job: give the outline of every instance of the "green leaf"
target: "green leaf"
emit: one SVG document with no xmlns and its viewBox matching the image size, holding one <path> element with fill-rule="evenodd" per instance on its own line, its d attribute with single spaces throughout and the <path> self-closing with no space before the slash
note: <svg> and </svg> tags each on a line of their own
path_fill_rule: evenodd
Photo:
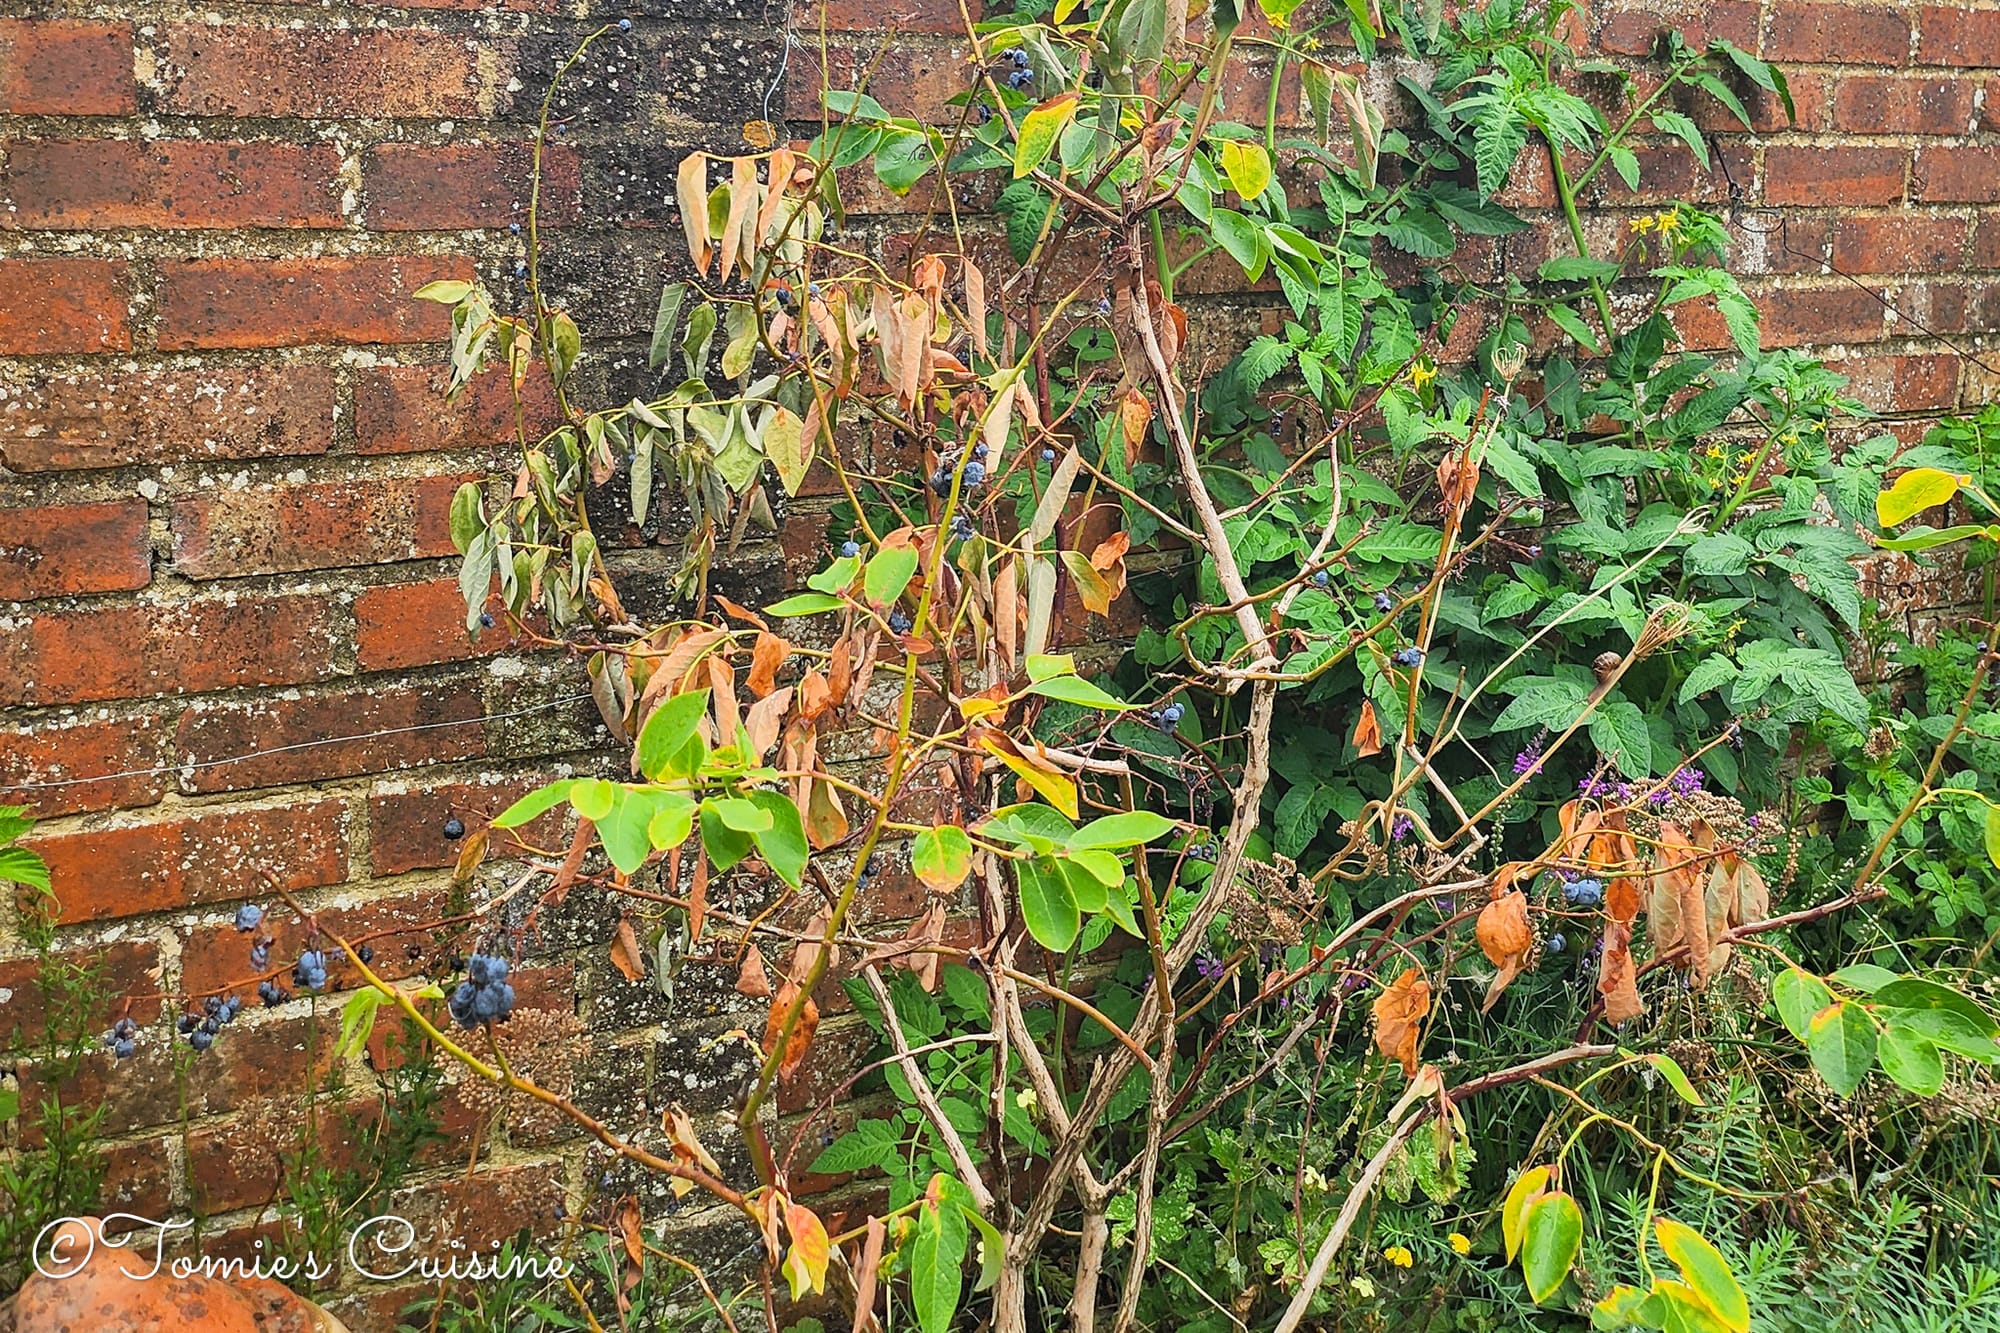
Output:
<svg viewBox="0 0 2000 1333">
<path fill-rule="evenodd" d="M 1692 155 L 1706 168 L 1710 161 L 1708 147 L 1694 121 L 1682 114 L 1662 108 L 1656 108 L 1650 113 L 1655 129 L 1675 136 L 1687 145 Z"/>
<path fill-rule="evenodd" d="M 870 1119 L 857 1122 L 853 1128 L 833 1141 L 814 1160 L 808 1170 L 816 1174 L 842 1174 L 873 1168 L 887 1170 L 899 1157 L 900 1135 L 894 1121 Z"/>
<path fill-rule="evenodd" d="M 1689 1105 L 1700 1106 L 1704 1103 L 1679 1063 L 1666 1054 L 1648 1054 L 1645 1059 L 1654 1067 L 1681 1098 Z"/>
<path fill-rule="evenodd" d="M 1849 988 L 1870 995 L 1888 985 L 1902 979 L 1898 974 L 1880 966 L 1867 963 L 1859 963 L 1846 966 L 1832 974 L 1832 979 Z"/>
<path fill-rule="evenodd" d="M 962 1288 L 962 1267 L 968 1244 L 968 1235 L 962 1212 L 956 1207 L 947 1207 L 932 1196 L 920 1205 L 908 1254 L 912 1305 L 922 1333 L 949 1333 L 959 1305 Z M 931 1192 L 934 1197 L 938 1192 L 934 1186 Z"/>
<path fill-rule="evenodd" d="M 863 580 L 864 594 L 869 602 L 878 607 L 889 607 L 900 597 L 914 575 L 919 559 L 917 549 L 912 546 L 883 547 L 867 564 Z"/>
<path fill-rule="evenodd" d="M 1589 730 L 1592 742 L 1602 755 L 1616 756 L 1619 769 L 1628 776 L 1638 777 L 1650 774 L 1654 769 L 1651 736 L 1645 715 L 1638 705 L 1627 699 L 1614 698 L 1603 701 L 1590 719 Z"/>
<path fill-rule="evenodd" d="M 0 848 L 0 882 L 14 882 L 47 892 L 51 886 L 51 878 L 45 862 L 38 854 L 25 847 Z"/>
<path fill-rule="evenodd" d="M 944 825 L 917 833 L 911 844 L 911 862 L 914 873 L 930 888 L 942 892 L 956 889 L 971 871 L 972 845 L 964 829 L 956 825 Z"/>
<path fill-rule="evenodd" d="M 1812 1018 L 1833 1002 L 1834 996 L 1820 978 L 1795 967 L 1791 967 L 1778 974 L 1773 984 L 1773 998 L 1782 1020 L 1794 1037 L 1806 1041 Z"/>
<path fill-rule="evenodd" d="M 680 792 L 661 791 L 654 794 L 654 812 L 647 826 L 647 837 L 652 847 L 658 850 L 668 850 L 683 844 L 691 832 L 698 804 L 693 799 Z"/>
<path fill-rule="evenodd" d="M 611 782 L 597 778 L 575 779 L 571 784 L 568 795 L 571 804 L 578 814 L 595 822 L 610 813 L 616 799 L 617 789 Z"/>
<path fill-rule="evenodd" d="M 1521 1265 L 1531 1298 L 1539 1305 L 1547 1301 L 1563 1284 L 1580 1251 L 1582 1232 L 1582 1217 L 1578 1204 L 1566 1193 L 1557 1191 L 1543 1195 L 1526 1205 L 1522 1220 Z"/>
<path fill-rule="evenodd" d="M 1602 349 L 1595 336 L 1582 318 L 1568 306 L 1557 303 L 1547 307 L 1546 312 L 1552 321 L 1582 347 L 1593 354 L 1601 353 Z"/>
<path fill-rule="evenodd" d="M 785 883 L 794 889 L 802 887 L 804 870 L 810 857 L 810 851 L 800 812 L 793 800 L 784 792 L 759 790 L 751 793 L 749 800 L 769 817 L 769 828 L 748 830 L 764 860 Z"/>
<path fill-rule="evenodd" d="M 1229 209 L 1217 208 L 1212 211 L 1209 226 L 1213 239 L 1234 258 L 1253 282 L 1261 276 L 1270 253 L 1259 227 L 1242 214 Z"/>
<path fill-rule="evenodd" d="M 1073 92 L 1066 92 L 1050 99 L 1033 109 L 1021 120 L 1013 156 L 1013 176 L 1017 179 L 1030 175 L 1046 161 L 1064 127 L 1068 125 L 1077 108 L 1078 96 Z"/>
<path fill-rule="evenodd" d="M 1616 262 L 1575 255 L 1565 255 L 1552 258 L 1541 264 L 1537 274 L 1545 281 L 1582 281 L 1615 279 L 1621 271 L 1621 265 Z"/>
<path fill-rule="evenodd" d="M 1876 504 L 1878 523 L 1885 528 L 1896 526 L 1923 510 L 1950 501 L 1969 478 L 1934 468 L 1915 468 L 1902 473 L 1889 488 L 1878 494 Z"/>
<path fill-rule="evenodd" d="M 597 823 L 597 831 L 610 861 L 623 874 L 630 875 L 642 867 L 653 849 L 648 832 L 655 808 L 650 791 L 636 791 L 628 786 L 614 786 L 613 808 Z"/>
<path fill-rule="evenodd" d="M 542 814 L 567 798 L 573 783 L 569 780 L 560 780 L 524 795 L 491 821 L 493 828 L 514 828 L 523 825 Z"/>
<path fill-rule="evenodd" d="M 752 844 L 750 834 L 730 827 L 715 807 L 719 803 L 706 799 L 699 806 L 699 822 L 703 850 L 710 859 L 717 874 L 731 869 L 749 854 Z"/>
<path fill-rule="evenodd" d="M 1872 1004 L 1880 1008 L 1911 1010 L 1939 1010 L 1958 1014 L 1989 1036 L 2000 1034 L 2000 1027 L 1987 1012 L 1971 999 L 1950 988 L 1919 978 L 1899 978 L 1878 988 L 1872 994 Z"/>
<path fill-rule="evenodd" d="M 1040 857 L 1015 863 L 1023 921 L 1037 941 L 1054 953 L 1065 953 L 1074 941 L 1081 924 L 1080 911 L 1067 879 L 1053 863 Z"/>
<path fill-rule="evenodd" d="M 649 779 L 658 781 L 670 773 L 672 762 L 693 735 L 709 704 L 710 692 L 707 688 L 674 695 L 658 705 L 648 717 L 639 737 L 637 754 L 640 770 Z"/>
<path fill-rule="evenodd" d="M 1815 1015 L 1809 1022 L 1806 1044 L 1815 1067 L 1830 1087 L 1841 1096 L 1851 1095 L 1861 1084 L 1875 1061 L 1877 1041 L 1874 1025 L 1861 1005 L 1837 1000 Z"/>
<path fill-rule="evenodd" d="M 1732 576 L 1746 573 L 1756 549 L 1745 539 L 1732 533 L 1719 532 L 1706 535 L 1694 542 L 1683 555 L 1683 564 L 1689 574 L 1713 576 Z"/>
<path fill-rule="evenodd" d="M 1119 848 L 1140 845 L 1156 841 L 1178 826 L 1172 821 L 1152 811 L 1132 811 L 1099 818 L 1084 826 L 1068 839 L 1069 849 L 1076 850 L 1095 848 Z"/>
<path fill-rule="evenodd" d="M 686 283 L 672 282 L 663 288 L 657 310 L 648 355 L 648 369 L 657 369 L 668 361 L 676 345 L 675 334 L 681 310 L 687 291 Z"/>
<path fill-rule="evenodd" d="M 1944 1078 L 1943 1062 L 1936 1045 L 1907 1024 L 1892 1021 L 1882 1035 L 1877 1053 L 1885 1074 L 1904 1089 L 1920 1096 L 1934 1096 L 1942 1089 Z"/>
<path fill-rule="evenodd" d="M 1679 1270 L 1684 1281 L 1721 1324 L 1733 1333 L 1749 1333 L 1750 1313 L 1747 1298 L 1720 1252 L 1692 1228 L 1667 1217 L 1657 1217 L 1654 1224 L 1655 1234 L 1662 1249 Z"/>
<path fill-rule="evenodd" d="M 1636 191 L 1639 187 L 1641 173 L 1640 164 L 1636 154 L 1632 149 L 1622 144 L 1613 143 L 1607 146 L 1609 160 L 1629 190 Z"/>
<path fill-rule="evenodd" d="M 813 443 L 805 438 L 803 421 L 788 408 L 780 405 L 774 411 L 762 434 L 761 443 L 763 451 L 772 463 L 787 494 L 796 495 L 808 472 L 813 456 Z"/>
<path fill-rule="evenodd" d="M 343 1006 L 339 1036 L 331 1058 L 337 1061 L 362 1049 L 371 1035 L 383 995 L 377 988 L 370 986 L 356 991 Z"/>
<path fill-rule="evenodd" d="M 413 298 L 448 305 L 456 304 L 472 294 L 474 288 L 472 283 L 460 280 L 439 280 L 425 284 L 412 293 Z"/>
<path fill-rule="evenodd" d="M 1139 707 L 1118 699 L 1090 682 L 1074 676 L 1062 676 L 1035 682 L 1029 686 L 1026 693 L 1061 701 L 1092 709 L 1116 711 L 1130 711 Z"/>
<path fill-rule="evenodd" d="M 1426 209 L 1412 207 L 1383 229 L 1383 238 L 1399 249 L 1426 258 L 1442 258 L 1451 255 L 1456 247 L 1456 240 L 1446 222 L 1437 214 Z"/>
<path fill-rule="evenodd" d="M 1228 139 L 1221 141 L 1217 149 L 1218 161 L 1231 186 L 1246 204 L 1261 195 L 1272 179 L 1271 159 L 1261 144 L 1243 140 Z"/>
<path fill-rule="evenodd" d="M 841 598 L 821 593 L 802 593 L 782 600 L 765 608 L 766 613 L 778 617 L 793 617 L 827 612 L 842 609 L 846 604 Z"/>
<path fill-rule="evenodd" d="M 462 484 L 454 494 L 449 513 L 449 530 L 454 547 L 462 555 L 469 551 L 475 538 L 485 527 L 482 509 L 482 488 L 478 483 L 469 481 Z"/>
</svg>

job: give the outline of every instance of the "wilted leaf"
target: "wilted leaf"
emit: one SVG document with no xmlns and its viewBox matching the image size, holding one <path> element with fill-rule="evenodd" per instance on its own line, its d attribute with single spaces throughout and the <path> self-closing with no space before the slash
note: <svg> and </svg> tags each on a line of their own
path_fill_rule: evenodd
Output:
<svg viewBox="0 0 2000 1333">
<path fill-rule="evenodd" d="M 754 645 L 751 667 L 745 682 L 746 686 L 754 696 L 760 700 L 770 695 L 775 686 L 776 673 L 790 652 L 790 645 L 786 639 L 761 631 Z"/>
<path fill-rule="evenodd" d="M 1383 749 L 1379 721 L 1372 702 L 1364 699 L 1353 734 L 1353 744 L 1359 757 L 1371 757 Z"/>
<path fill-rule="evenodd" d="M 786 1228 L 792 1238 L 783 1267 L 793 1301 L 798 1301 L 806 1292 L 818 1293 L 824 1290 L 826 1272 L 830 1257 L 831 1243 L 823 1223 L 811 1209 L 787 1200 L 785 1207 Z"/>
<path fill-rule="evenodd" d="M 1108 599 L 1114 600 L 1125 591 L 1127 576 L 1125 557 L 1131 546 L 1129 533 L 1119 531 L 1106 538 L 1090 551 L 1089 564 L 1101 577 L 1107 590 Z"/>
<path fill-rule="evenodd" d="M 630 1308 L 627 1294 L 643 1277 L 644 1258 L 643 1221 L 636 1196 L 627 1195 L 619 1201 L 615 1216 L 616 1231 L 622 1243 L 624 1262 L 621 1267 L 620 1287 L 617 1297 L 621 1308 Z"/>
<path fill-rule="evenodd" d="M 830 783 L 820 779 L 812 779 L 805 824 L 808 837 L 814 848 L 822 850 L 843 840 L 849 832 L 849 823 L 837 790 Z"/>
<path fill-rule="evenodd" d="M 1515 1180 L 1504 1200 L 1502 1210 L 1503 1242 L 1507 1261 L 1511 1263 L 1519 1253 L 1525 1213 L 1528 1205 L 1547 1191 L 1553 1176 L 1552 1168 L 1546 1166 L 1537 1166 L 1524 1172 Z"/>
<path fill-rule="evenodd" d="M 805 996 L 803 1007 L 786 1043 L 779 1067 L 780 1077 L 788 1077 L 801 1063 L 811 1044 L 819 1019 L 817 1005 L 810 996 Z M 799 994 L 799 986 L 788 978 L 773 999 L 762 1044 L 766 1056 L 776 1049 L 785 1015 Z"/>
<path fill-rule="evenodd" d="M 1523 969 L 1534 948 L 1534 937 L 1528 914 L 1526 897 L 1520 890 L 1512 890 L 1489 902 L 1482 910 L 1476 922 L 1475 936 L 1487 958 L 1498 970 L 1488 988 L 1481 1012 L 1489 1011 L 1500 995 Z"/>
<path fill-rule="evenodd" d="M 1923 510 L 1950 501 L 1968 478 L 1933 468 L 1916 468 L 1902 473 L 1889 488 L 1878 493 L 1876 504 L 1879 525 L 1885 529 L 1900 524 Z"/>
<path fill-rule="evenodd" d="M 962 883 L 971 870 L 972 845 L 964 829 L 955 825 L 945 825 L 917 833 L 911 844 L 911 862 L 914 873 L 929 887 L 940 892 L 951 891 Z"/>
<path fill-rule="evenodd" d="M 708 223 L 708 197 L 705 154 L 691 153 L 681 161 L 677 170 L 677 202 L 692 261 L 697 273 L 706 273 L 711 255 L 711 240 Z"/>
<path fill-rule="evenodd" d="M 1013 156 L 1013 177 L 1018 179 L 1029 175 L 1043 164 L 1053 149 L 1057 138 L 1075 114 L 1079 96 L 1074 92 L 1066 92 L 1048 100 L 1032 110 L 1021 120 Z"/>
<path fill-rule="evenodd" d="M 1401 1063 L 1407 1077 L 1414 1077 L 1418 1067 L 1417 1053 L 1423 1024 L 1430 1010 L 1431 988 L 1420 969 L 1413 967 L 1407 969 L 1375 999 L 1372 1010 L 1376 1025 L 1375 1044 L 1384 1056 Z"/>
<path fill-rule="evenodd" d="M 761 437 L 762 450 L 773 464 L 788 495 L 796 495 L 808 472 L 812 459 L 816 441 L 807 435 L 804 422 L 788 408 L 780 405 L 775 410 Z"/>
<path fill-rule="evenodd" d="M 1136 387 L 1127 390 L 1120 400 L 1119 413 L 1125 449 L 1125 460 L 1128 471 L 1136 464 L 1153 414 L 1152 404 Z"/>
<path fill-rule="evenodd" d="M 642 953 L 633 927 L 629 919 L 621 919 L 616 930 L 610 949 L 610 960 L 629 983 L 643 980 L 646 974 Z"/>
<path fill-rule="evenodd" d="M 720 1167 L 700 1142 L 692 1121 L 683 1107 L 673 1103 L 663 1115 L 663 1129 L 667 1132 L 675 1159 L 689 1166 L 697 1167 L 711 1175 L 720 1175 Z M 676 1198 L 682 1198 L 694 1187 L 691 1181 L 676 1177 L 671 1186 Z"/>
<path fill-rule="evenodd" d="M 1598 988 L 1605 1001 L 1605 1018 L 1615 1025 L 1640 1016 L 1646 1011 L 1638 992 L 1636 984 L 1636 966 L 1630 950 L 1631 928 L 1625 923 L 1613 922 L 1607 926 L 1603 940 Z"/>
<path fill-rule="evenodd" d="M 772 994 L 766 965 L 760 950 L 753 943 L 746 950 L 739 968 L 739 975 L 734 987 L 737 992 L 751 998 L 766 998 Z"/>
<path fill-rule="evenodd" d="M 1066 774 L 1022 750 L 1007 738 L 989 734 L 981 737 L 981 744 L 1061 813 L 1073 820 L 1078 817 L 1079 807 L 1075 782 Z"/>
</svg>

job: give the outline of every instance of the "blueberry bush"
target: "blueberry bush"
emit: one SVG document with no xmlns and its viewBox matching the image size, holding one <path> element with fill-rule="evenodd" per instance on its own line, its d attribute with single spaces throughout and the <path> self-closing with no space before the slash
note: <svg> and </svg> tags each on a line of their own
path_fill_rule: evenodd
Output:
<svg viewBox="0 0 2000 1333">
<path fill-rule="evenodd" d="M 2000 532 L 1987 477 L 1991 419 L 1947 425 L 1915 448 L 1871 432 L 1842 379 L 1809 355 L 1766 347 L 1729 266 L 1731 219 L 1688 204 L 1619 208 L 1641 184 L 1641 148 L 1713 152 L 1693 112 L 1739 118 L 1750 98 L 1791 109 L 1779 69 L 1725 42 L 1665 41 L 1636 87 L 1620 69 L 1576 62 L 1568 2 L 1214 3 L 1193 22 L 1177 0 L 1035 0 L 968 26 L 976 76 L 935 123 L 890 114 L 864 88 L 830 93 L 811 140 L 712 159 L 691 153 L 677 171 L 683 241 L 694 275 L 660 294 L 651 358 L 660 393 L 587 410 L 571 397 L 588 351 L 539 283 L 539 236 L 527 224 L 529 309 L 455 281 L 418 293 L 451 307 L 453 391 L 487 375 L 549 375 L 566 418 L 492 485 L 467 484 L 451 509 L 469 630 L 503 616 L 517 634 L 572 656 L 620 746 L 617 768 L 544 786 L 460 839 L 460 882 L 503 843 L 527 849 L 521 875 L 454 906 L 470 955 L 409 984 L 285 896 L 240 914 L 266 1004 L 350 978 L 340 1040 L 362 1042 L 391 1009 L 469 1080 L 561 1117 L 680 1199 L 691 1193 L 753 1240 L 749 1264 L 708 1271 L 635 1193 L 581 1217 L 602 1241 L 589 1289 L 549 1290 L 509 1311 L 553 1328 L 627 1319 L 664 1262 L 699 1288 L 697 1319 L 777 1328 L 1989 1328 L 2000 1323 L 1986 987 L 1999 800 L 1990 678 L 2000 628 L 1892 650 L 1870 627 L 1856 561 L 1877 550 L 1983 556 Z M 698 1125 L 677 1106 L 657 1126 L 607 1124 L 501 1038 L 532 1015 L 510 974 L 540 916 L 578 893 L 614 920 L 609 959 L 628 979 L 720 968 L 766 1018 L 732 1114 Z M 841 497 L 803 590 L 753 607 L 710 580 L 753 528 L 773 532 L 807 484 Z M 777 1096 L 812 1060 L 824 1004 L 843 998 L 878 1040 L 876 1052 L 808 1110 L 780 1116 Z M 1222 349 L 1178 297 L 1195 265 L 1228 264 L 1278 312 L 1273 331 Z M 639 623 L 603 542 L 664 523 L 682 549 L 666 623 Z M 1551 173 L 1558 251 L 1530 273 L 1471 262 L 1530 221 L 1502 203 L 1531 157 Z M 844 229 L 843 178 L 930 201 L 907 254 L 877 254 Z M 237 1011 L 233 992 L 190 1004 L 190 1046 L 212 1043 Z M 271 958 L 266 910 L 298 912 L 315 942 Z M 1276 114 L 1281 76 L 1295 71 L 1315 121 L 1293 135 Z M 992 180 L 999 233 L 962 214 L 958 184 Z M 925 895 L 892 910 L 884 867 L 907 864 Z M 1908 524 L 1968 499 L 1995 513 L 1941 528 Z M 1222 95 L 1246 65 L 1274 91 L 1253 107 Z M 1681 330 L 1712 318 L 1727 346 L 1691 347 Z"/>
</svg>

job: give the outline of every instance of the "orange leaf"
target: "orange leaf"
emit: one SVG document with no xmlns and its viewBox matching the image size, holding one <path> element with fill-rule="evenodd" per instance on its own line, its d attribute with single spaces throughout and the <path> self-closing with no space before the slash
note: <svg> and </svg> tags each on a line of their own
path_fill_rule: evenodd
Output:
<svg viewBox="0 0 2000 1333">
<path fill-rule="evenodd" d="M 706 897 L 709 875 L 709 862 L 706 853 L 697 847 L 695 851 L 695 862 L 691 880 L 689 904 L 690 944 L 699 942 L 707 911 Z M 668 883 L 677 882 L 681 847 L 672 849 Z"/>
<path fill-rule="evenodd" d="M 767 622 L 759 615 L 729 598 L 718 593 L 710 594 L 719 606 L 729 615 L 753 625 L 760 630 L 767 628 Z"/>
<path fill-rule="evenodd" d="M 1517 889 L 1491 901 L 1482 910 L 1475 926 L 1475 936 L 1487 958 L 1498 970 L 1488 989 L 1481 1011 L 1489 1010 L 1504 990 L 1523 969 L 1534 947 L 1533 929 L 1529 921 L 1526 896 Z"/>
<path fill-rule="evenodd" d="M 1120 530 L 1097 545 L 1090 554 L 1089 563 L 1102 577 L 1111 601 L 1122 595 L 1126 585 L 1127 575 L 1124 558 L 1131 546 L 1130 535 Z"/>
<path fill-rule="evenodd" d="M 1353 743 L 1359 757 L 1369 757 L 1381 752 L 1383 747 L 1379 723 L 1372 701 L 1364 700 L 1353 735 Z"/>
<path fill-rule="evenodd" d="M 1603 941 L 1600 975 L 1598 989 L 1605 998 L 1605 1018 L 1613 1024 L 1619 1024 L 1644 1014 L 1645 1006 L 1638 993 L 1636 985 L 1636 968 L 1630 950 L 1631 931 L 1629 926 L 1615 922 L 1607 927 Z"/>
<path fill-rule="evenodd" d="M 767 968 L 760 950 L 753 944 L 747 949 L 739 968 L 739 974 L 735 987 L 737 992 L 751 998 L 768 998 L 771 994 Z"/>
<path fill-rule="evenodd" d="M 1119 412 L 1125 451 L 1125 458 L 1128 471 L 1136 464 L 1153 412 L 1151 402 L 1136 388 L 1130 388 L 1120 399 Z"/>
<path fill-rule="evenodd" d="M 775 687 L 776 673 L 790 652 L 790 644 L 783 638 L 760 630 L 753 651 L 751 668 L 745 682 L 747 687 L 756 698 L 761 699 L 770 694 Z"/>
<path fill-rule="evenodd" d="M 1642 897 L 1637 881 L 1629 877 L 1618 877 L 1610 881 L 1606 888 L 1605 908 L 1608 918 L 1629 925 L 1634 922 L 1642 906 Z"/>
<path fill-rule="evenodd" d="M 769 162 L 765 195 L 757 217 L 753 241 L 760 245 L 771 236 L 773 224 L 777 221 L 779 209 L 785 197 L 785 190 L 792 174 L 795 158 L 790 149 L 779 147 L 772 152 Z"/>
<path fill-rule="evenodd" d="M 839 842 L 847 836 L 850 827 L 837 791 L 830 783 L 819 779 L 812 779 L 805 820 L 807 836 L 815 850 L 822 850 Z"/>
<path fill-rule="evenodd" d="M 620 919 L 610 950 L 610 960 L 629 983 L 643 980 L 646 974 L 641 950 L 632 925 L 629 919 Z"/>
<path fill-rule="evenodd" d="M 800 715 L 807 721 L 817 720 L 831 705 L 831 690 L 826 678 L 815 669 L 807 672 L 799 686 L 798 701 Z"/>
<path fill-rule="evenodd" d="M 966 299 L 966 311 L 973 348 L 976 354 L 983 357 L 989 354 L 985 284 L 983 274 L 971 258 L 962 261 L 963 282 Z"/>
<path fill-rule="evenodd" d="M 620 1279 L 620 1289 L 617 1297 L 621 1308 L 630 1308 L 626 1295 L 643 1278 L 644 1248 L 641 1211 L 635 1196 L 628 1195 L 622 1198 L 616 1207 L 615 1222 L 625 1256 Z"/>
<path fill-rule="evenodd" d="M 831 1253 L 831 1242 L 823 1223 L 811 1209 L 787 1200 L 785 1207 L 785 1225 L 792 1238 L 783 1268 L 794 1302 L 807 1292 L 818 1293 L 824 1290 L 826 1273 Z"/>
<path fill-rule="evenodd" d="M 779 1067 L 780 1077 L 789 1077 L 803 1060 L 815 1034 L 819 1018 L 817 1004 L 808 996 L 786 1043 Z M 788 978 L 773 999 L 762 1044 L 767 1057 L 777 1046 L 784 1017 L 799 994 L 799 986 Z"/>
<path fill-rule="evenodd" d="M 692 153 L 682 160 L 677 169 L 677 201 L 691 258 L 697 273 L 705 273 L 712 255 L 712 242 L 708 223 L 706 157 L 703 153 Z"/>
<path fill-rule="evenodd" d="M 718 746 L 735 744 L 741 725 L 734 685 L 735 671 L 723 656 L 716 654 L 706 659 L 712 690 L 711 704 L 717 731 L 716 739 Z"/>
<path fill-rule="evenodd" d="M 871 1215 L 867 1220 L 861 1260 L 855 1274 L 855 1290 L 856 1296 L 852 1326 L 859 1333 L 865 1329 L 880 1328 L 873 1311 L 874 1301 L 886 1239 L 886 1226 L 879 1217 Z"/>
<path fill-rule="evenodd" d="M 769 694 L 752 705 L 746 715 L 744 725 L 749 735 L 752 753 L 749 757 L 753 763 L 761 759 L 776 742 L 780 734 L 784 715 L 792 700 L 795 690 L 789 686 Z"/>
<path fill-rule="evenodd" d="M 1431 988 L 1419 968 L 1412 967 L 1407 969 L 1376 998 L 1371 1009 L 1376 1022 L 1375 1037 L 1376 1047 L 1385 1057 L 1400 1062 L 1407 1077 L 1414 1077 L 1418 1067 L 1417 1055 L 1422 1026 L 1430 1011 Z"/>
<path fill-rule="evenodd" d="M 1437 478 L 1445 506 L 1455 514 L 1462 514 L 1474 497 L 1479 477 L 1478 467 L 1468 455 L 1455 452 L 1446 453 L 1437 466 Z"/>
<path fill-rule="evenodd" d="M 843 636 L 831 650 L 828 671 L 828 681 L 830 705 L 837 708 L 843 704 L 849 695 L 853 682 L 853 666 L 854 642 L 852 636 Z"/>
</svg>

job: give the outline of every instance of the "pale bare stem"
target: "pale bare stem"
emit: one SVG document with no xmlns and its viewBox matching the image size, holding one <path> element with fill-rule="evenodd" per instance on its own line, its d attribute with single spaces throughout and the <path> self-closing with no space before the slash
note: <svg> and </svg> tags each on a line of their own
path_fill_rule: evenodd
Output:
<svg viewBox="0 0 2000 1333">
<path fill-rule="evenodd" d="M 915 1100 L 943 1141 L 961 1180 L 971 1194 L 982 1215 L 991 1215 L 995 1200 L 971 1157 L 963 1140 L 944 1112 L 922 1069 L 911 1051 L 888 990 L 875 965 L 862 968 L 862 975 L 878 1005 L 884 1021 L 884 1028 L 896 1053 L 896 1062 L 906 1078 Z"/>
<path fill-rule="evenodd" d="M 1082 1221 L 1074 1289 L 1069 1308 L 1071 1333 L 1094 1333 L 1096 1325 L 1096 1302 L 1109 1230 L 1102 1201 L 1094 1207 L 1087 1207 Z"/>
</svg>

